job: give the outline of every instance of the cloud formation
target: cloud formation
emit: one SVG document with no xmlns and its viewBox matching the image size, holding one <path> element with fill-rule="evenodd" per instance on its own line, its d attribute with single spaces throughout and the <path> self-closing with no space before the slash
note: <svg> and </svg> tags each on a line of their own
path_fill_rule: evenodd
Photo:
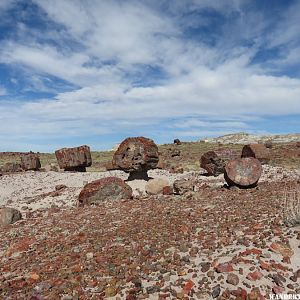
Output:
<svg viewBox="0 0 300 300">
<path fill-rule="evenodd" d="M 287 1 L 285 5 L 269 7 L 266 1 L 207 1 L 203 0 L 171 1 L 129 1 L 35 0 L 29 5 L 20 0 L 0 8 L 8 16 L 21 15 L 17 21 L 7 21 L 0 26 L 9 26 L 13 34 L 5 36 L 0 40 L 0 66 L 5 67 L 6 77 L 0 89 L 0 120 L 13 125 L 0 129 L 3 150 L 18 149 L 28 143 L 33 150 L 51 150 L 58 144 L 65 146 L 90 142 L 94 148 L 110 147 L 127 135 L 147 135 L 161 142 L 166 142 L 175 137 L 194 139 L 209 135 L 242 130 L 265 132 L 266 128 L 257 127 L 255 121 L 291 115 L 300 115 L 300 83 L 299 60 L 300 36 L 297 29 L 297 16 L 300 11 L 299 1 Z M 29 22 L 33 14 L 37 21 Z M 270 128 L 274 132 L 285 129 Z M 51 146 L 44 139 L 51 141 Z"/>
</svg>

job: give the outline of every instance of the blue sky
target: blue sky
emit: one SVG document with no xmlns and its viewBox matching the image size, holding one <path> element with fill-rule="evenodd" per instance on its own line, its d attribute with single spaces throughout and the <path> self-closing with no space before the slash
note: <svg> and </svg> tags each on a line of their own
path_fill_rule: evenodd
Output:
<svg viewBox="0 0 300 300">
<path fill-rule="evenodd" d="M 52 151 L 61 147 L 88 144 L 95 150 L 111 148 L 126 137 L 143 135 L 152 138 L 158 143 L 165 143 L 177 138 L 188 141 L 240 131 L 259 134 L 300 132 L 300 1 L 284 0 L 168 0 L 125 0 L 121 1 L 81 0 L 0 0 L 0 140 L 0 151 Z"/>
</svg>

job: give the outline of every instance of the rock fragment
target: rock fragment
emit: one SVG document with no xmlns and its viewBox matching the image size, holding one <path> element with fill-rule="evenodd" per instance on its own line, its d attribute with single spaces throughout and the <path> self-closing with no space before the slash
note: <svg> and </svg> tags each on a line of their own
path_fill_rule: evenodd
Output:
<svg viewBox="0 0 300 300">
<path fill-rule="evenodd" d="M 89 147 L 85 145 L 81 146 L 72 148 L 63 148 L 56 151 L 55 152 L 56 157 L 60 168 L 65 170 L 66 171 L 75 171 L 84 172 L 86 171 L 86 167 L 88 167 L 92 165 L 92 160 L 90 151 L 90 147 Z"/>
<path fill-rule="evenodd" d="M 211 176 L 217 176 L 224 173 L 224 168 L 227 162 L 229 161 L 240 157 L 240 152 L 235 150 L 229 149 L 217 149 L 219 150 L 209 151 L 207 152 L 202 155 L 200 161 L 200 167 L 206 170 L 208 175 Z"/>
<path fill-rule="evenodd" d="M 258 159 L 251 157 L 246 158 L 241 158 L 233 160 L 227 163 L 225 167 L 224 177 L 226 181 L 229 186 L 236 186 L 242 188 L 250 188 L 256 186 L 262 173 L 262 168 L 261 164 Z"/>
<path fill-rule="evenodd" d="M 0 208 L 0 226 L 5 226 L 14 223 L 19 220 L 23 218 L 22 217 L 21 212 L 16 209 L 8 207 L 3 207 L 5 208 Z"/>
<path fill-rule="evenodd" d="M 174 139 L 174 142 L 173 143 L 177 145 L 181 145 L 181 141 L 178 139 Z"/>
<path fill-rule="evenodd" d="M 232 273 L 228 274 L 226 282 L 229 284 L 236 286 L 239 284 L 239 277 L 235 274 Z"/>
<path fill-rule="evenodd" d="M 174 193 L 178 195 L 182 195 L 190 191 L 194 191 L 195 185 L 193 181 L 189 180 L 179 179 L 180 180 L 175 180 L 173 184 Z"/>
<path fill-rule="evenodd" d="M 245 145 L 242 150 L 242 157 L 253 157 L 257 159 L 262 163 L 264 164 L 269 162 L 270 158 L 270 156 L 269 149 L 263 144 L 247 144 L 249 145 Z"/>
<path fill-rule="evenodd" d="M 92 182 L 85 185 L 81 191 L 78 200 L 79 206 L 90 205 L 95 205 L 100 204 L 104 201 L 116 201 L 124 199 L 128 199 L 132 198 L 132 191 L 131 187 L 124 182 L 124 181 L 119 178 L 115 177 L 107 177 Z"/>
<path fill-rule="evenodd" d="M 31 152 L 29 153 L 25 153 L 20 156 L 21 162 L 21 166 L 25 171 L 32 170 L 36 171 L 40 169 L 41 167 L 40 159 L 39 158 L 38 154 L 36 154 Z"/>
</svg>

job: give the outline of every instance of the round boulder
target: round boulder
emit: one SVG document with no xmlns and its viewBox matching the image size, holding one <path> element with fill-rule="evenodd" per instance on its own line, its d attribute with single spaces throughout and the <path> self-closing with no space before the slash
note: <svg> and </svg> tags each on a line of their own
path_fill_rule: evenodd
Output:
<svg viewBox="0 0 300 300">
<path fill-rule="evenodd" d="M 131 187 L 124 182 L 124 181 L 119 178 L 115 177 L 107 177 L 92 182 L 85 185 L 80 194 L 78 200 L 80 206 L 86 205 L 90 205 L 94 204 L 95 205 L 99 204 L 104 201 L 112 201 L 132 198 L 132 191 Z"/>
<path fill-rule="evenodd" d="M 148 181 L 145 187 L 146 193 L 150 195 L 164 194 L 163 193 L 164 188 L 170 186 L 170 185 L 169 181 L 163 178 L 156 178 Z"/>
<path fill-rule="evenodd" d="M 143 137 L 135 137 L 133 138 L 128 138 L 123 141 L 118 148 L 113 157 L 112 163 L 115 168 L 120 169 L 126 172 L 145 172 L 151 169 L 156 168 L 159 160 L 158 148 L 154 141 L 150 139 Z"/>
<path fill-rule="evenodd" d="M 230 161 L 226 164 L 225 168 L 224 177 L 226 181 L 229 186 L 236 186 L 242 188 L 250 188 L 256 186 L 262 173 L 262 167 L 260 162 L 257 158 L 249 157 L 247 158 L 241 158 Z"/>
<path fill-rule="evenodd" d="M 19 220 L 23 218 L 22 217 L 21 212 L 16 209 L 8 207 L 2 207 L 4 208 L 0 208 L 0 226 L 5 226 L 14 223 Z"/>
</svg>

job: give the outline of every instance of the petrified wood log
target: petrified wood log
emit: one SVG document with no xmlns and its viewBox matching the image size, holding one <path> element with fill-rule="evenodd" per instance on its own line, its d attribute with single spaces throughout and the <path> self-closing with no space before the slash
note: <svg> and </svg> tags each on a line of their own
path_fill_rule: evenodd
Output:
<svg viewBox="0 0 300 300">
<path fill-rule="evenodd" d="M 245 145 L 242 150 L 242 157 L 252 157 L 257 158 L 260 162 L 264 164 L 267 163 L 270 159 L 270 153 L 268 148 L 263 144 L 248 144 L 250 145 Z"/>
<path fill-rule="evenodd" d="M 246 158 L 241 158 L 229 161 L 225 167 L 224 177 L 226 181 L 229 186 L 236 186 L 242 188 L 250 188 L 256 186 L 262 173 L 262 165 L 258 159 L 251 157 Z"/>
<path fill-rule="evenodd" d="M 92 160 L 91 156 L 90 147 L 89 147 L 85 145 L 81 146 L 72 148 L 63 148 L 59 150 L 55 151 L 55 154 L 60 168 L 65 170 L 66 171 L 75 171 L 84 172 L 86 171 L 86 167 L 88 167 L 92 165 Z"/>
<path fill-rule="evenodd" d="M 126 138 L 120 145 L 117 150 L 114 154 L 112 162 L 113 166 L 126 172 L 132 173 L 135 172 L 147 172 L 148 170 L 156 168 L 159 160 L 158 148 L 154 141 L 150 139 L 143 137 Z"/>
<path fill-rule="evenodd" d="M 34 153 L 25 153 L 21 155 L 20 156 L 21 162 L 21 166 L 25 171 L 30 170 L 36 170 L 36 171 L 40 169 L 41 167 L 41 165 L 40 160 L 38 155 Z"/>
<path fill-rule="evenodd" d="M 200 167 L 206 170 L 209 176 L 217 176 L 223 173 L 224 173 L 224 168 L 227 162 L 233 159 L 239 158 L 240 156 L 240 152 L 236 150 L 228 149 L 217 149 L 219 150 L 209 151 L 203 154 L 200 160 Z"/>
<path fill-rule="evenodd" d="M 113 201 L 125 199 L 128 199 L 132 197 L 132 191 L 131 187 L 124 182 L 124 181 L 119 178 L 115 177 L 106 177 L 108 178 L 103 178 L 92 182 L 85 185 L 81 192 L 79 196 L 78 201 L 79 206 L 88 205 L 94 204 L 95 205 L 103 203 L 103 201 Z"/>
</svg>

